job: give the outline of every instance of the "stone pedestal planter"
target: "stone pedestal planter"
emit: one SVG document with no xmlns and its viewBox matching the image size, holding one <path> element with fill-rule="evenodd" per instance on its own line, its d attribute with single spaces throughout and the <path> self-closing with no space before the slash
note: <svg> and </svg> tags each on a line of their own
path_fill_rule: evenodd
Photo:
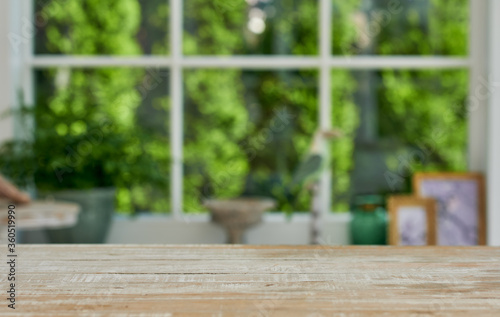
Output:
<svg viewBox="0 0 500 317">
<path fill-rule="evenodd" d="M 208 200 L 203 203 L 211 212 L 212 221 L 221 225 L 226 229 L 228 237 L 228 243 L 235 244 L 241 244 L 243 235 L 245 230 L 261 222 L 262 220 L 262 215 L 264 211 L 275 206 L 275 201 L 268 198 L 234 198 L 236 199 L 222 200 Z"/>
</svg>

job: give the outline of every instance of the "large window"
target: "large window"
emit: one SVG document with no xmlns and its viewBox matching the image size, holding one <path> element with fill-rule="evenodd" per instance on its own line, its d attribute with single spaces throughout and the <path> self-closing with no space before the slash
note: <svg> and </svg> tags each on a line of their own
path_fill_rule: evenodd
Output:
<svg viewBox="0 0 500 317">
<path fill-rule="evenodd" d="M 93 170 L 91 162 L 99 159 L 122 175 L 111 184 L 117 188 L 117 205 L 120 212 L 154 211 L 175 214 L 204 212 L 203 199 L 247 195 L 273 196 L 278 202 L 277 211 L 305 212 L 309 207 L 309 196 L 299 193 L 290 198 L 284 190 L 300 160 L 306 153 L 313 133 L 319 128 L 339 127 L 346 137 L 332 143 L 329 152 L 331 168 L 325 171 L 321 183 L 322 211 L 347 211 L 354 196 L 365 193 L 407 192 L 411 173 L 418 170 L 466 170 L 467 118 L 465 109 L 468 80 L 468 0 L 427 0 L 419 1 L 387 0 L 248 0 L 244 1 L 172 0 L 35 0 L 22 10 L 33 18 L 36 30 L 32 45 L 28 48 L 26 64 L 34 86 L 24 85 L 24 93 L 37 106 L 35 129 L 61 137 L 61 142 L 52 146 L 64 159 L 68 154 L 68 139 L 77 147 L 103 122 L 113 131 L 102 151 L 92 151 L 79 157 L 78 166 L 90 178 L 100 177 L 99 171 Z M 67 177 L 68 187 L 85 186 L 86 178 Z M 48 168 L 37 177 L 56 178 Z"/>
</svg>

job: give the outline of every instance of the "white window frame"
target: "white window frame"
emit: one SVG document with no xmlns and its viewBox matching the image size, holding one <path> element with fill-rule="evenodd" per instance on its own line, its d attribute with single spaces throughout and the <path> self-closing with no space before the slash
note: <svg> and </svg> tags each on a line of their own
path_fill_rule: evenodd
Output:
<svg viewBox="0 0 500 317">
<path fill-rule="evenodd" d="M 331 95 L 331 69 L 369 69 L 373 70 L 388 69 L 451 69 L 455 68 L 468 69 L 470 74 L 469 87 L 470 97 L 481 82 L 481 78 L 486 78 L 488 64 L 486 59 L 488 26 L 488 10 L 493 0 L 469 0 L 470 14 L 469 57 L 456 57 L 386 56 L 356 56 L 344 57 L 331 55 L 331 27 L 332 21 L 331 0 L 319 0 L 319 55 L 313 57 L 291 56 L 230 56 L 226 57 L 204 56 L 189 57 L 182 54 L 183 11 L 182 0 L 170 0 L 170 41 L 171 55 L 166 57 L 154 56 L 120 57 L 96 56 L 55 56 L 33 55 L 33 34 L 29 32 L 27 22 L 32 20 L 33 5 L 32 0 L 10 0 L 10 15 L 23 18 L 11 20 L 11 31 L 29 39 L 22 44 L 22 54 L 11 52 L 11 65 L 18 65 L 11 71 L 11 97 L 16 95 L 16 88 L 21 87 L 27 104 L 33 103 L 34 93 L 34 71 L 40 69 L 65 66 L 78 68 L 123 67 L 160 67 L 169 69 L 170 79 L 171 117 L 170 145 L 172 157 L 171 175 L 171 215 L 177 220 L 185 217 L 182 209 L 183 191 L 183 70 L 190 68 L 236 68 L 244 70 L 261 69 L 319 69 L 319 102 L 318 121 L 321 128 L 330 128 L 332 104 Z M 486 140 L 488 135 L 487 125 L 488 119 L 487 100 L 479 100 L 479 107 L 477 111 L 471 111 L 469 118 L 469 170 L 486 172 L 488 147 Z M 330 215 L 330 174 L 328 170 L 322 177 L 320 195 L 322 215 Z M 493 205 L 500 211 L 500 200 Z M 489 187 L 488 192 L 492 193 L 493 188 Z M 495 239 L 500 243 L 500 236 Z M 495 183 L 497 189 L 500 184 Z"/>
</svg>

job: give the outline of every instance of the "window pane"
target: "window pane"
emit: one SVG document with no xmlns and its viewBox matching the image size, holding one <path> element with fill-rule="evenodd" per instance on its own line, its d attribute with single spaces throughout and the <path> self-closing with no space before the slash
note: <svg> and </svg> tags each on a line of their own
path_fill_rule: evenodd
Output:
<svg viewBox="0 0 500 317">
<path fill-rule="evenodd" d="M 168 54 L 169 9 L 168 0 L 137 0 L 93 1 L 69 0 L 62 2 L 58 0 L 35 0 L 35 16 L 36 34 L 35 53 L 40 54 L 108 55 L 139 55 L 143 54 L 162 55 Z"/>
<path fill-rule="evenodd" d="M 346 137 L 333 143 L 331 148 L 333 159 L 333 210 L 340 211 L 349 210 L 349 204 L 356 194 L 385 194 L 411 191 L 411 175 L 417 171 L 465 171 L 467 167 L 467 122 L 466 103 L 468 75 L 466 70 L 454 70 L 436 71 L 418 70 L 350 71 L 337 70 L 333 72 L 333 124 L 346 131 Z"/>
<path fill-rule="evenodd" d="M 333 54 L 338 55 L 457 55 L 467 56 L 468 36 L 468 0 L 455 0 L 451 1 L 435 0 L 403 1 L 399 0 L 332 0 L 333 6 Z"/>
<path fill-rule="evenodd" d="M 93 70 L 60 68 L 41 71 L 36 73 L 37 89 L 36 122 L 36 143 L 37 171 L 35 175 L 36 186 L 41 191 L 49 191 L 65 189 L 80 189 L 106 187 L 117 187 L 116 211 L 128 213 L 142 211 L 168 212 L 170 208 L 169 201 L 169 189 L 170 157 L 168 133 L 169 129 L 169 120 L 168 71 L 161 69 L 105 69 Z"/>
<path fill-rule="evenodd" d="M 317 75 L 315 71 L 266 71 L 210 70 L 190 70 L 185 72 L 185 85 L 186 93 L 184 123 L 184 211 L 189 212 L 205 211 L 201 204 L 205 198 L 228 198 L 242 196 L 265 196 L 275 198 L 278 202 L 277 210 L 293 211 L 309 211 L 309 197 L 307 193 L 286 192 L 285 188 L 289 184 L 292 173 L 308 148 L 311 137 L 317 126 Z"/>
<path fill-rule="evenodd" d="M 184 0 L 184 54 L 189 55 L 197 54 L 202 55 L 262 54 L 287 54 L 306 55 L 317 54 L 318 48 L 318 5 L 317 1 L 303 0 L 260 0 L 232 1 L 218 0 L 214 1 L 206 0 Z"/>
</svg>

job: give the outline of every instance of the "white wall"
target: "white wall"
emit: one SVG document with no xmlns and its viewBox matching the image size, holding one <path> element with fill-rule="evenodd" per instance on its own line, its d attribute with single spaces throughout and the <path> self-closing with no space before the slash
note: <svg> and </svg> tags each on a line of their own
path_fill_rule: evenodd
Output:
<svg viewBox="0 0 500 317">
<path fill-rule="evenodd" d="M 489 41 L 489 69 L 490 75 L 489 82 L 491 94 L 489 101 L 489 125 L 488 142 L 488 180 L 487 184 L 488 192 L 487 206 L 488 214 L 488 245 L 500 246 L 500 194 L 498 191 L 500 187 L 500 90 L 500 1 L 496 0 L 491 0 L 489 10 L 490 22 L 488 43 Z"/>
<path fill-rule="evenodd" d="M 225 231 L 219 226 L 210 222 L 194 221 L 170 221 L 162 217 L 151 216 L 138 219 L 132 221 L 127 219 L 115 219 L 108 238 L 108 243 L 192 243 L 226 243 Z M 299 217 L 289 222 L 278 219 L 283 217 L 266 217 L 265 222 L 248 230 L 246 237 L 246 243 L 253 244 L 309 244 L 309 217 Z M 350 240 L 349 233 L 349 214 L 333 216 L 333 217 L 325 222 L 323 229 L 323 240 L 325 244 L 349 244 Z"/>
<path fill-rule="evenodd" d="M 113 222 L 106 242 L 116 244 L 124 243 L 141 244 L 218 244 L 226 242 L 225 231 L 218 225 L 208 222 L 208 218 L 201 217 L 194 220 L 188 218 L 178 221 L 162 216 L 145 216 L 132 219 L 116 216 Z M 290 221 L 283 221 L 283 217 L 279 215 L 267 215 L 264 222 L 249 230 L 245 238 L 245 242 L 251 244 L 273 244 L 277 245 L 292 244 L 309 244 L 309 217 L 295 217 Z M 350 233 L 349 228 L 350 214 L 340 214 L 328 217 L 324 223 L 322 244 L 335 245 L 346 245 L 350 243 Z M 47 243 L 46 237 L 43 231 L 25 231 L 22 237 L 22 243 Z"/>
<path fill-rule="evenodd" d="M 10 9 L 9 1 L 2 0 L 0 3 L 0 115 L 5 111 L 9 109 L 11 104 L 12 99 L 11 74 L 10 46 L 8 36 L 10 28 L 10 21 L 8 13 L 9 13 Z M 0 120 L 0 143 L 13 137 L 13 129 L 12 120 L 8 119 Z"/>
</svg>

